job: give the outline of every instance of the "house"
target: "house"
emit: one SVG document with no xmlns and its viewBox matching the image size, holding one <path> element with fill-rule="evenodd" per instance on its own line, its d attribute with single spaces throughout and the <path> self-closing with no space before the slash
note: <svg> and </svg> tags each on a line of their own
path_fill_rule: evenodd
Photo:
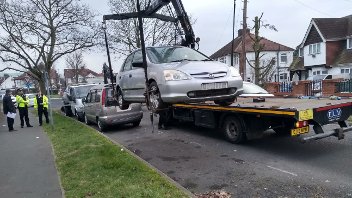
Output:
<svg viewBox="0 0 352 198">
<path fill-rule="evenodd" d="M 37 80 L 35 79 L 31 76 L 29 71 L 27 72 L 25 72 L 18 76 L 13 78 L 14 84 L 14 85 L 16 88 L 35 89 L 37 86 Z M 56 90 L 60 88 L 60 86 L 59 82 L 60 78 L 58 72 L 54 69 L 52 69 L 50 73 L 50 82 L 51 88 L 52 90 Z"/>
<path fill-rule="evenodd" d="M 14 81 L 12 77 L 8 77 L 8 78 L 1 77 L 0 80 L 0 89 L 10 89 L 15 87 Z"/>
<path fill-rule="evenodd" d="M 262 57 L 260 62 L 262 66 L 268 65 L 268 63 L 270 60 L 279 58 L 279 64 L 275 63 L 270 77 L 270 81 L 279 81 L 281 82 L 290 80 L 289 73 L 288 69 L 292 62 L 293 58 L 293 53 L 294 49 L 272 41 L 265 38 L 263 38 L 260 42 L 264 47 L 261 53 Z M 254 54 L 253 45 L 254 41 L 250 38 L 254 38 L 254 34 L 250 33 L 248 28 L 247 30 L 245 47 L 247 62 L 245 66 L 246 70 L 246 75 L 243 79 L 254 81 L 254 71 L 247 61 L 254 63 L 255 52 Z M 232 41 L 220 49 L 209 57 L 213 59 L 230 65 L 231 61 Z M 233 41 L 234 54 L 234 58 L 233 62 L 235 68 L 239 69 L 240 58 L 242 51 L 242 29 L 238 31 L 238 36 Z"/>
<path fill-rule="evenodd" d="M 103 83 L 104 81 L 104 75 L 102 74 L 97 73 L 89 69 L 84 68 L 78 70 L 78 83 Z M 76 83 L 76 70 L 74 69 L 64 69 L 64 76 L 66 84 L 67 85 Z"/>
<path fill-rule="evenodd" d="M 329 74 L 343 77 L 344 78 L 348 78 L 352 76 L 352 15 L 351 15 L 340 18 L 312 18 L 303 40 L 297 50 L 297 55 L 290 68 L 293 73 L 297 73 L 300 77 L 300 79 L 312 78 L 317 75 L 324 75 Z"/>
</svg>

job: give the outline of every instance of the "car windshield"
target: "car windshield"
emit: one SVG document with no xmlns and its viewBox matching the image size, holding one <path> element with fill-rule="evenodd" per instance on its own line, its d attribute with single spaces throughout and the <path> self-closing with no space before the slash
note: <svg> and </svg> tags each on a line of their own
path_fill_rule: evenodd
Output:
<svg viewBox="0 0 352 198">
<path fill-rule="evenodd" d="M 153 47 L 147 48 L 147 53 L 148 57 L 152 63 L 158 64 L 174 62 L 179 62 L 187 60 L 190 61 L 205 61 L 210 60 L 208 57 L 197 51 L 189 48 L 183 47 L 174 47 L 168 46 L 170 47 Z"/>
<path fill-rule="evenodd" d="M 74 88 L 74 94 L 76 98 L 81 98 L 86 97 L 86 96 L 88 93 L 91 87 L 95 86 L 94 85 L 91 85 L 87 86 L 82 86 Z"/>
</svg>

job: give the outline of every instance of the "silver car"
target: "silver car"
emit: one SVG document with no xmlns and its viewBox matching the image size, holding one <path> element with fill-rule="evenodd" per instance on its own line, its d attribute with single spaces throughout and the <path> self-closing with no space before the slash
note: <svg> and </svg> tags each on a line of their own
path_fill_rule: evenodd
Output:
<svg viewBox="0 0 352 198">
<path fill-rule="evenodd" d="M 152 109 L 158 109 L 163 108 L 167 104 L 190 102 L 194 102 L 213 101 L 218 104 L 223 105 L 229 105 L 234 101 L 235 97 L 242 93 L 243 82 L 238 70 L 225 64 L 210 59 L 203 54 L 195 50 L 186 47 L 176 46 L 168 46 L 164 47 L 150 47 L 146 48 L 147 56 L 147 74 L 149 85 L 149 96 Z M 122 109 L 127 108 L 129 103 L 134 102 L 145 102 L 145 76 L 142 61 L 142 54 L 141 50 L 136 50 L 127 57 L 117 77 L 117 95 L 119 104 Z"/>
<path fill-rule="evenodd" d="M 113 90 L 110 85 L 98 85 L 91 88 L 88 93 L 87 97 L 83 100 L 84 104 L 84 119 L 86 124 L 96 123 L 100 131 L 104 131 L 107 127 L 120 124 L 125 124 L 132 123 L 134 127 L 139 125 L 143 116 L 141 104 L 132 104 L 125 110 L 121 110 L 118 105 L 116 100 L 113 96 Z"/>
</svg>

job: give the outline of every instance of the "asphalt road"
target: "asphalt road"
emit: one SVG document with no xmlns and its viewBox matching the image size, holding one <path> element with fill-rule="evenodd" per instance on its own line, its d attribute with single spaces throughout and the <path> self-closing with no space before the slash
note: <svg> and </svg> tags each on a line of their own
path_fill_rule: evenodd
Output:
<svg viewBox="0 0 352 198">
<path fill-rule="evenodd" d="M 252 140 L 245 144 L 241 145 L 232 144 L 224 140 L 222 136 L 218 131 L 195 127 L 183 123 L 174 125 L 171 130 L 159 131 L 156 126 L 153 134 L 148 112 L 146 113 L 139 127 L 125 126 L 115 127 L 105 134 L 120 143 L 194 193 L 203 193 L 222 189 L 236 197 L 352 197 L 352 134 L 346 134 L 345 139 L 339 141 L 334 137 L 304 144 L 300 143 L 298 138 L 277 136 L 273 131 L 267 131 L 261 139 Z"/>
</svg>

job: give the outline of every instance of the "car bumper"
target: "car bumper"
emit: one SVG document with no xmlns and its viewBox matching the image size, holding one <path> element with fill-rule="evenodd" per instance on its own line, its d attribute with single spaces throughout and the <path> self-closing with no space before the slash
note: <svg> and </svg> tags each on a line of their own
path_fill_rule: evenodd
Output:
<svg viewBox="0 0 352 198">
<path fill-rule="evenodd" d="M 119 114 L 114 115 L 99 117 L 100 120 L 103 124 L 108 126 L 111 125 L 125 124 L 135 122 L 141 120 L 143 117 L 143 113 L 142 111 L 138 111 L 136 112 L 126 112 Z"/>
<path fill-rule="evenodd" d="M 163 101 L 167 103 L 188 102 L 197 102 L 211 100 L 219 100 L 232 98 L 239 95 L 243 92 L 243 82 L 241 77 L 231 77 L 233 78 L 209 79 L 197 79 L 177 81 L 169 81 L 162 85 L 158 85 L 161 95 Z M 202 83 L 218 83 L 220 82 L 227 82 L 227 88 L 220 89 L 202 90 Z"/>
</svg>

